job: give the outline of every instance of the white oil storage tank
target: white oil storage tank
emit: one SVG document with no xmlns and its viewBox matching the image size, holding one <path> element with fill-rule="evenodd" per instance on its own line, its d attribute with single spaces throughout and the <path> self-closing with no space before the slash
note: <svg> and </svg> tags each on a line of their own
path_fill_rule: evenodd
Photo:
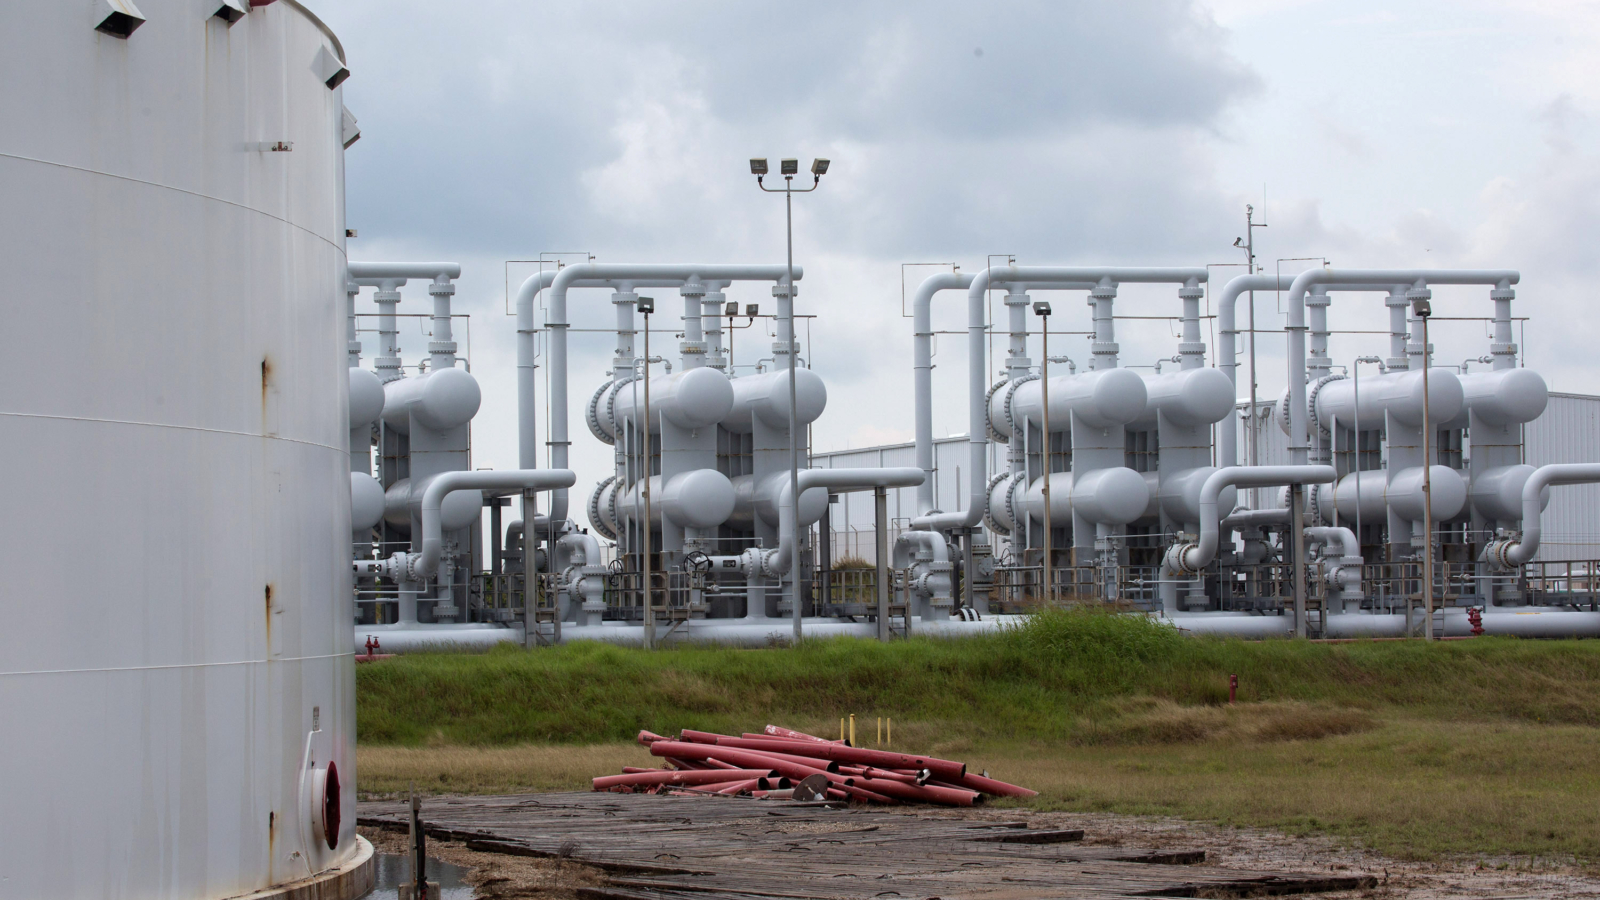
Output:
<svg viewBox="0 0 1600 900">
<path fill-rule="evenodd" d="M 342 104 L 343 52 L 335 36 L 299 3 L 240 0 L 7 0 L 0 7 L 0 249 L 7 348 L 0 358 L 0 542 L 10 563 L 0 596 L 0 769 L 6 773 L 0 819 L 0 894 L 10 897 L 211 898 L 282 895 L 289 885 L 320 897 L 357 896 L 371 885 L 370 847 L 354 833 L 354 703 L 344 266 L 343 152 L 354 131 Z"/>
</svg>

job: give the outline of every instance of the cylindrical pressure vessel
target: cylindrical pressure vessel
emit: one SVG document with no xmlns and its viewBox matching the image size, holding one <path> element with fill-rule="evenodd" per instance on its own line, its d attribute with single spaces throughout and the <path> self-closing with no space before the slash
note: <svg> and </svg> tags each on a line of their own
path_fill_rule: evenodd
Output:
<svg viewBox="0 0 1600 900">
<path fill-rule="evenodd" d="M 1084 423 L 1093 427 L 1104 427 L 1132 422 L 1144 413 L 1147 399 L 1145 383 L 1138 373 L 1128 369 L 1116 368 L 1052 377 L 1049 385 L 1050 425 L 1051 431 L 1069 431 L 1071 426 L 1070 414 L 1075 412 Z M 1016 390 L 1011 401 L 1012 424 L 1026 420 L 1039 427 L 1043 420 L 1042 390 L 1038 379 L 1021 384 Z"/>
<path fill-rule="evenodd" d="M 758 417 L 771 428 L 784 429 L 788 428 L 789 400 L 789 369 L 732 379 L 734 402 L 721 424 L 730 431 L 746 433 L 752 431 L 751 417 Z M 820 417 L 826 406 L 827 392 L 823 380 L 809 369 L 802 368 L 795 371 L 796 418 L 800 426 L 808 425 Z"/>
<path fill-rule="evenodd" d="M 0 769 L 7 773 L 0 811 L 0 894 L 18 897 L 239 897 L 310 877 L 325 880 L 298 890 L 330 899 L 367 889 L 358 855 L 371 852 L 356 836 L 350 426 L 345 279 L 344 163 L 343 52 L 335 36 L 299 3 L 203 5 L 181 0 L 124 3 L 7 0 L 0 5 L 0 262 L 4 270 L 7 348 L 0 356 L 0 495 L 11 515 L 0 516 L 0 542 L 10 559 L 0 640 Z"/>
<path fill-rule="evenodd" d="M 1363 430 L 1383 430 L 1387 412 L 1406 425 L 1417 426 L 1423 422 L 1423 375 L 1419 369 L 1361 377 L 1359 386 L 1361 426 Z M 1428 418 L 1437 425 L 1451 421 L 1461 413 L 1463 406 L 1462 382 L 1452 369 L 1431 368 L 1428 374 Z M 1352 427 L 1356 420 L 1356 379 L 1342 378 L 1325 383 L 1316 394 L 1316 418 L 1324 427 L 1336 418 L 1342 427 Z M 1287 432 L 1287 425 L 1279 415 L 1280 424 Z"/>
<path fill-rule="evenodd" d="M 651 432 L 659 431 L 661 418 L 683 428 L 696 429 L 713 425 L 726 417 L 734 402 L 734 390 L 727 376 L 715 369 L 703 367 L 650 378 L 650 408 L 652 415 Z M 602 420 L 601 429 L 614 436 L 618 433 L 615 422 L 624 422 L 634 417 L 642 419 L 644 410 L 644 380 L 638 379 L 616 389 L 610 404 L 611 418 Z M 602 417 L 606 414 L 602 403 L 596 410 Z"/>
</svg>

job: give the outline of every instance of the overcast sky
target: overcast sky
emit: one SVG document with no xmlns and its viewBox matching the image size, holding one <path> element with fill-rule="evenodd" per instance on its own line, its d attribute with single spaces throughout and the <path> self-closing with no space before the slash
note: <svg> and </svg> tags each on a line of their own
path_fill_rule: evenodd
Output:
<svg viewBox="0 0 1600 900">
<path fill-rule="evenodd" d="M 364 135 L 346 156 L 351 259 L 457 259 L 464 265 L 457 310 L 471 314 L 471 361 L 486 398 L 475 427 L 475 465 L 514 467 L 514 328 L 505 297 L 542 253 L 580 250 L 606 262 L 783 262 L 783 200 L 757 192 L 746 159 L 827 156 L 834 162 L 819 191 L 796 199 L 796 260 L 806 268 L 798 311 L 818 315 L 800 351 L 829 384 L 830 404 L 816 430 L 818 450 L 911 439 L 911 329 L 900 298 L 933 269 L 901 265 L 938 261 L 976 272 L 991 254 L 1012 254 L 1020 264 L 1236 265 L 1213 270 L 1213 291 L 1237 272 L 1246 203 L 1269 225 L 1255 237 L 1262 265 L 1293 272 L 1310 256 L 1344 267 L 1433 266 L 1518 267 L 1529 360 L 1559 390 L 1597 393 L 1594 265 L 1600 228 L 1600 160 L 1594 142 L 1600 93 L 1600 4 L 1562 1 L 1369 3 L 1274 0 L 995 3 L 576 2 L 313 0 L 312 6 L 341 37 L 352 71 L 344 96 Z M 574 333 L 570 432 L 581 497 L 610 469 L 610 451 L 587 434 L 580 407 L 606 376 L 612 342 L 606 334 Z M 935 435 L 965 431 L 965 355 L 959 336 L 937 342 Z M 1146 365 L 1177 352 L 1173 322 L 1118 322 L 1123 364 Z M 1440 323 L 1433 334 L 1440 365 L 1488 353 L 1482 323 Z M 1338 298 L 1330 315 L 1336 329 L 1385 328 L 1382 304 L 1370 294 Z M 1170 316 L 1179 310 L 1174 289 L 1123 287 L 1118 314 Z M 1282 331 L 1258 339 L 1263 394 L 1283 387 Z M 1435 290 L 1439 315 L 1485 315 L 1491 308 L 1484 291 Z M 604 328 L 612 314 L 604 291 L 574 292 L 573 324 Z M 1052 330 L 1085 331 L 1089 316 L 1080 294 L 1056 297 Z M 657 344 L 676 351 L 677 292 L 658 290 Z M 1337 335 L 1335 362 L 1386 348 L 1383 335 Z M 757 329 L 734 338 L 741 372 L 771 340 Z M 963 328 L 963 305 L 948 293 L 934 311 L 938 329 Z M 1276 297 L 1258 294 L 1258 328 L 1282 328 Z M 1087 340 L 1063 335 L 1050 348 L 1083 362 Z M 768 287 L 744 286 L 729 296 L 771 309 Z M 427 312 L 427 295 L 413 284 L 401 312 Z M 426 352 L 414 329 L 401 337 L 408 359 Z"/>
</svg>

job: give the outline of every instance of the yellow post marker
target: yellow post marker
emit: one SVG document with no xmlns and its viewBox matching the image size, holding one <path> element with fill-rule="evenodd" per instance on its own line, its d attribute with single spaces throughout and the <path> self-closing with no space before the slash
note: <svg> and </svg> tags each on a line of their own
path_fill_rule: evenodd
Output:
<svg viewBox="0 0 1600 900">
<path fill-rule="evenodd" d="M 840 741 L 844 741 L 846 736 L 845 727 L 845 719 L 841 717 L 840 722 Z"/>
<path fill-rule="evenodd" d="M 883 742 L 883 717 L 877 717 L 877 731 L 876 746 L 882 746 Z"/>
<path fill-rule="evenodd" d="M 849 746 L 856 746 L 855 721 L 855 714 L 849 714 Z"/>
<path fill-rule="evenodd" d="M 886 746 L 892 746 L 892 717 L 887 720 L 887 737 Z"/>
</svg>

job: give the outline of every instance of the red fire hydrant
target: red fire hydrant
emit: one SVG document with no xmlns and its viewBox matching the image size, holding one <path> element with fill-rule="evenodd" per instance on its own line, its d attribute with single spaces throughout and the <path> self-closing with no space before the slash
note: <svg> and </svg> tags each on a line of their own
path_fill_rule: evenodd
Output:
<svg viewBox="0 0 1600 900">
<path fill-rule="evenodd" d="M 1229 705 L 1233 705 L 1235 702 L 1238 684 L 1238 678 L 1237 674 L 1230 674 L 1229 679 Z"/>
<path fill-rule="evenodd" d="M 1466 613 L 1471 629 L 1471 633 L 1475 636 L 1481 636 L 1485 631 L 1482 624 L 1482 608 L 1478 607 L 1468 607 Z"/>
<path fill-rule="evenodd" d="M 374 635 L 368 635 L 365 643 L 366 655 L 369 657 L 374 656 L 379 648 L 379 641 Z"/>
</svg>

